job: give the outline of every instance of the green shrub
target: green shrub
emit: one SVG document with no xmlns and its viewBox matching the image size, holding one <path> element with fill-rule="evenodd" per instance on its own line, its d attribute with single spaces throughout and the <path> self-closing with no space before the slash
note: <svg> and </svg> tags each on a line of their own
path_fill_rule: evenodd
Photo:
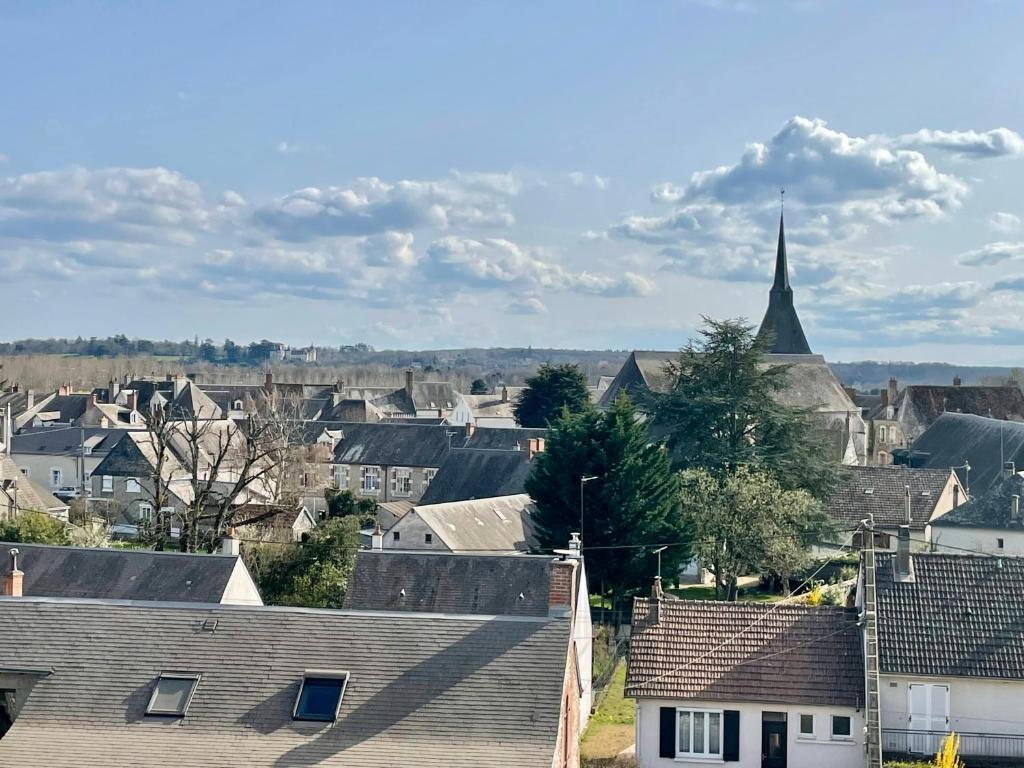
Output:
<svg viewBox="0 0 1024 768">
<path fill-rule="evenodd" d="M 57 545 L 68 545 L 70 540 L 68 526 L 61 521 L 41 512 L 25 511 L 14 519 L 0 522 L 0 541 Z"/>
</svg>

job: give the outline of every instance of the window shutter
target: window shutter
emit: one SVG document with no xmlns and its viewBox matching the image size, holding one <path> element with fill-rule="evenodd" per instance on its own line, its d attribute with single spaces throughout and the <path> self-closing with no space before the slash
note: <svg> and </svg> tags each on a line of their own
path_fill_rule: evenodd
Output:
<svg viewBox="0 0 1024 768">
<path fill-rule="evenodd" d="M 665 758 L 676 758 L 676 709 L 672 707 L 660 707 L 660 743 L 659 756 Z"/>
<path fill-rule="evenodd" d="M 740 757 L 739 752 L 739 744 L 740 712 L 735 710 L 724 710 L 724 717 L 723 742 L 723 761 L 739 761 Z"/>
</svg>

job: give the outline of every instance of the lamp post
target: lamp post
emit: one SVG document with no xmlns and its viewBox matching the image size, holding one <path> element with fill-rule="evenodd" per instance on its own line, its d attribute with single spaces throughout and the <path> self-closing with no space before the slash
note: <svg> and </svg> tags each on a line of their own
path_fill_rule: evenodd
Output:
<svg viewBox="0 0 1024 768">
<path fill-rule="evenodd" d="M 598 479 L 597 476 L 582 475 L 580 479 L 580 528 L 579 532 L 581 541 L 582 541 L 584 516 L 584 485 L 588 482 Z"/>
</svg>

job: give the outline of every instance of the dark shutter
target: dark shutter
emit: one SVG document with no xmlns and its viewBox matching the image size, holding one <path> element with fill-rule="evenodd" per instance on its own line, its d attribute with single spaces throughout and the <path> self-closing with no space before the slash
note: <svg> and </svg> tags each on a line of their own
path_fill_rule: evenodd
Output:
<svg viewBox="0 0 1024 768">
<path fill-rule="evenodd" d="M 740 757 L 739 750 L 739 744 L 740 712 L 733 710 L 724 710 L 723 746 L 723 761 L 739 761 Z"/>
<path fill-rule="evenodd" d="M 659 756 L 665 758 L 676 758 L 676 709 L 673 707 L 660 707 L 660 742 Z"/>
</svg>

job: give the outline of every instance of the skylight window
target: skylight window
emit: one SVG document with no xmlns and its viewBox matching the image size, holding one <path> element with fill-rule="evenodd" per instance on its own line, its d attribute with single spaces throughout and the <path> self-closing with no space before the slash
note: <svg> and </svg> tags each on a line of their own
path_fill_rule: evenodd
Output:
<svg viewBox="0 0 1024 768">
<path fill-rule="evenodd" d="M 338 712 L 349 676 L 349 672 L 325 672 L 318 671 L 305 673 L 293 712 L 293 719 L 323 722 L 334 722 L 337 718 Z"/>
<path fill-rule="evenodd" d="M 146 710 L 146 715 L 181 717 L 185 715 L 201 676 L 191 673 L 162 673 L 156 683 Z"/>
<path fill-rule="evenodd" d="M 867 495 L 871 495 L 875 492 L 873 488 L 867 488 L 865 489 L 864 490 L 864 494 Z"/>
</svg>

